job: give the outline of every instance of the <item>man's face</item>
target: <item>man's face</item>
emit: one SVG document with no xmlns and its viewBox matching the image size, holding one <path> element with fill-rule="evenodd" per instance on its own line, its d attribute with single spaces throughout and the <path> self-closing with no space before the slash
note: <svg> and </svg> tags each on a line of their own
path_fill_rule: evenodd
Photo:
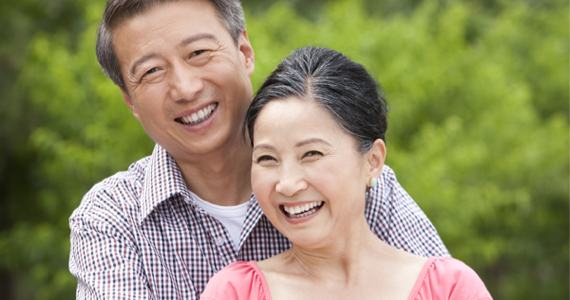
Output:
<svg viewBox="0 0 570 300">
<path fill-rule="evenodd" d="M 220 21 L 213 6 L 207 1 L 193 0 L 158 4 L 147 11 L 121 23 L 113 33 L 113 42 L 119 61 L 126 89 L 123 93 L 125 101 L 148 135 L 165 149 L 179 162 L 197 159 L 200 155 L 208 154 L 241 143 L 240 132 L 242 121 L 253 94 L 250 78 L 254 68 L 254 54 L 245 32 L 240 35 L 237 48 L 230 34 Z"/>
</svg>

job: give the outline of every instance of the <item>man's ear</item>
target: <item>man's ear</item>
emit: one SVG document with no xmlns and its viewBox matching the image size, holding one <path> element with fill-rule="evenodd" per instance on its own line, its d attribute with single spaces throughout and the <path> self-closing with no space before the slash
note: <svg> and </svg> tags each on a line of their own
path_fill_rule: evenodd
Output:
<svg viewBox="0 0 570 300">
<path fill-rule="evenodd" d="M 249 78 L 253 74 L 254 68 L 255 56 L 254 51 L 250 42 L 248 39 L 246 30 L 244 30 L 240 35 L 238 41 L 238 48 L 240 52 L 244 57 L 245 61 L 245 65 Z"/>
<path fill-rule="evenodd" d="M 140 119 L 135 107 L 135 106 L 131 98 L 125 90 L 121 87 L 120 87 L 124 100 L 124 101 L 128 108 L 132 111 L 135 118 L 140 121 Z"/>
<path fill-rule="evenodd" d="M 380 139 L 376 139 L 371 148 L 368 152 L 366 157 L 369 169 L 367 171 L 369 181 L 371 177 L 372 178 L 378 178 L 382 171 L 384 164 L 387 152 L 386 147 L 384 141 Z"/>
</svg>

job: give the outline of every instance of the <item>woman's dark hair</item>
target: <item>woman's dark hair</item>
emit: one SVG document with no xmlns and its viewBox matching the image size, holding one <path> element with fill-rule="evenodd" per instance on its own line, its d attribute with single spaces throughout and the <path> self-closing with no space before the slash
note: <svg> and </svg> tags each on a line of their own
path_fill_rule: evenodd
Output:
<svg viewBox="0 0 570 300">
<path fill-rule="evenodd" d="M 254 128 L 257 117 L 265 105 L 273 100 L 284 99 L 292 96 L 308 101 L 315 101 L 333 115 L 343 129 L 355 138 L 360 152 L 364 153 L 369 150 L 376 139 L 385 140 L 385 133 L 387 129 L 387 104 L 379 85 L 363 66 L 354 62 L 339 52 L 329 49 L 309 46 L 295 50 L 289 57 L 284 59 L 266 80 L 255 96 L 247 112 L 243 131 L 248 133 L 252 146 L 254 139 Z"/>
</svg>

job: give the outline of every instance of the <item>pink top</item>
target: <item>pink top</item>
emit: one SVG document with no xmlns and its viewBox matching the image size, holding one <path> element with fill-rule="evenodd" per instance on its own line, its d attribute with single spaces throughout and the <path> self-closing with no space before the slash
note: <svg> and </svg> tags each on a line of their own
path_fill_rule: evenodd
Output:
<svg viewBox="0 0 570 300">
<path fill-rule="evenodd" d="M 484 284 L 475 272 L 461 261 L 451 258 L 430 258 L 425 264 L 416 282 L 408 300 L 492 300 L 492 299 Z M 253 260 L 249 262 L 236 262 L 231 264 L 212 277 L 201 296 L 201 300 L 225 300 L 229 299 L 252 300 L 272 300 L 264 275 Z"/>
</svg>

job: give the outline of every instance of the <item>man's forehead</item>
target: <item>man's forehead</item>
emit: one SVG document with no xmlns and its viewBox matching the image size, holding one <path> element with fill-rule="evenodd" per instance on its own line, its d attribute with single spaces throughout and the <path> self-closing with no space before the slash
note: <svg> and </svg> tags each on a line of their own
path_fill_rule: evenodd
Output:
<svg viewBox="0 0 570 300">
<path fill-rule="evenodd" d="M 112 32 L 112 42 L 116 46 L 120 39 L 131 39 L 131 42 L 136 42 L 135 36 L 142 39 L 152 36 L 152 31 L 169 30 L 180 30 L 180 41 L 176 41 L 177 44 L 188 44 L 187 40 L 194 39 L 190 36 L 197 34 L 204 29 L 212 29 L 212 22 L 216 22 L 218 26 L 229 34 L 229 32 L 220 19 L 214 7 L 209 1 L 203 0 L 183 0 L 181 1 L 168 1 L 164 3 L 157 3 L 135 15 L 130 16 L 119 23 Z M 192 5 L 178 5 L 185 2 L 188 3 L 195 3 Z"/>
<path fill-rule="evenodd" d="M 208 4 L 215 8 L 214 2 L 207 0 L 138 0 L 133 1 L 125 0 L 119 0 L 115 1 L 111 0 L 107 4 L 104 15 L 104 20 L 110 28 L 115 28 L 122 23 L 138 16 L 152 11 L 169 4 L 184 2 L 191 2 L 202 3 L 208 5 Z"/>
<path fill-rule="evenodd" d="M 220 19 L 214 7 L 208 0 L 184 0 L 182 1 L 169 1 L 165 3 L 158 3 L 120 23 L 112 33 L 112 40 L 122 73 L 133 74 L 138 66 L 146 60 L 159 56 L 162 50 L 183 47 L 196 41 L 202 40 L 219 41 L 226 38 L 232 39 L 231 35 Z"/>
<path fill-rule="evenodd" d="M 212 16 L 207 19 L 217 21 L 225 27 L 224 23 L 221 19 L 216 7 L 211 1 L 205 0 L 152 0 L 150 1 L 137 1 L 139 5 L 133 8 L 123 7 L 113 14 L 105 17 L 109 25 L 112 35 L 118 28 L 126 26 L 125 24 L 135 25 L 136 27 L 143 28 L 145 27 L 145 20 L 149 17 L 161 17 L 168 20 L 170 16 L 186 11 L 191 8 L 191 11 L 197 11 L 202 16 Z"/>
</svg>

